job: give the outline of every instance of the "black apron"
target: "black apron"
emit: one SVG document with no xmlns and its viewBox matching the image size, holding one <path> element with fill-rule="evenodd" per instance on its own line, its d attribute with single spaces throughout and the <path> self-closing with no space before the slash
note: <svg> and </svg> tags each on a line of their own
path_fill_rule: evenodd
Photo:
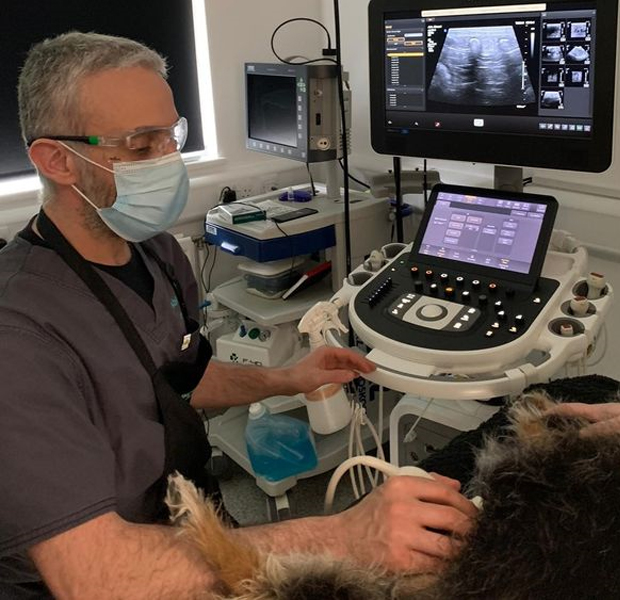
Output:
<svg viewBox="0 0 620 600">
<path fill-rule="evenodd" d="M 211 449 L 202 419 L 182 396 L 192 391 L 201 379 L 211 355 L 210 345 L 198 332 L 198 323 L 189 317 L 180 285 L 175 277 L 171 266 L 163 262 L 147 244 L 140 245 L 147 254 L 155 260 L 173 287 L 185 321 L 186 333 L 200 335 L 197 360 L 193 363 L 168 363 L 159 368 L 155 364 L 144 342 L 124 309 L 97 271 L 75 250 L 45 213 L 41 209 L 37 222 L 40 233 L 49 245 L 82 280 L 113 317 L 151 379 L 157 404 L 159 421 L 163 425 L 165 454 L 164 471 L 154 486 L 156 495 L 159 499 L 160 511 L 153 519 L 158 522 L 166 521 L 168 514 L 164 501 L 168 475 L 176 471 L 192 481 L 223 508 L 217 481 L 209 475 L 205 467 L 211 455 Z"/>
</svg>

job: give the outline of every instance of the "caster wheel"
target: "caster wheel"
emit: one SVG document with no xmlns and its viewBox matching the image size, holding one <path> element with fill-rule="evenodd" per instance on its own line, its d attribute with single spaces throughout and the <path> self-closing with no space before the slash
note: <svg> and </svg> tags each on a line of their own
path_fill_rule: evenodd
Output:
<svg viewBox="0 0 620 600">
<path fill-rule="evenodd" d="M 293 513 L 287 494 L 283 494 L 283 495 L 276 497 L 267 496 L 266 500 L 267 504 L 267 515 L 270 522 L 278 522 L 287 520 L 293 518 Z"/>
</svg>

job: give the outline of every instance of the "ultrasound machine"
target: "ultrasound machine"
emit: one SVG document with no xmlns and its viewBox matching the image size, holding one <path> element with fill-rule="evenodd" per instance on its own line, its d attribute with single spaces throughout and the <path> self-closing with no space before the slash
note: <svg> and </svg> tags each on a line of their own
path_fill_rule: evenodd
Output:
<svg viewBox="0 0 620 600">
<path fill-rule="evenodd" d="M 494 412 L 478 401 L 516 395 L 529 385 L 550 380 L 568 364 L 583 364 L 593 350 L 612 301 L 613 291 L 602 273 L 589 273 L 587 252 L 572 234 L 553 229 L 559 203 L 552 196 L 523 192 L 523 166 L 601 172 L 611 163 L 617 15 L 618 3 L 599 0 L 553 0 L 542 3 L 448 0 L 371 0 L 369 9 L 371 128 L 373 149 L 383 154 L 497 164 L 494 189 L 438 184 L 431 191 L 415 241 L 382 247 L 383 265 L 367 261 L 353 270 L 333 298 L 358 342 L 378 368 L 367 377 L 375 383 L 407 394 L 391 414 L 390 436 L 392 463 L 403 463 L 400 420 L 419 421 L 432 401 L 439 405 L 432 418 L 457 430 L 472 428 Z M 333 331 L 333 316 L 324 333 L 331 346 L 348 346 L 351 338 Z"/>
</svg>

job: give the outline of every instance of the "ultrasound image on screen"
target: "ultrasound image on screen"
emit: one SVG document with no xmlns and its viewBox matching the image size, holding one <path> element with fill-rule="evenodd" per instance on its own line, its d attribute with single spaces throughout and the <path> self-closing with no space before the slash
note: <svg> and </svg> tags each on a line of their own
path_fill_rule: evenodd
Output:
<svg viewBox="0 0 620 600">
<path fill-rule="evenodd" d="M 541 94 L 541 107 L 549 109 L 564 109 L 563 98 L 563 92 L 560 90 L 544 90 Z"/>
<path fill-rule="evenodd" d="M 563 37 L 564 33 L 564 29 L 565 25 L 564 22 L 548 22 L 543 23 L 543 34 L 545 39 L 554 40 L 559 40 Z"/>
<path fill-rule="evenodd" d="M 564 79 L 563 80 L 564 71 L 562 68 L 554 66 L 549 66 L 541 68 L 541 80 L 543 85 L 550 86 L 558 86 L 563 83 Z"/>
<path fill-rule="evenodd" d="M 536 101 L 536 95 L 527 71 L 523 72 L 523 57 L 513 28 L 509 26 L 491 26 L 487 27 L 475 27 L 451 28 L 448 32 L 429 87 L 428 100 L 457 105 L 486 106 L 490 107 L 532 103 Z"/>
<path fill-rule="evenodd" d="M 589 68 L 586 66 L 571 66 L 566 69 L 567 74 L 566 83 L 567 87 L 583 87 L 589 85 Z"/>
<path fill-rule="evenodd" d="M 543 45 L 542 50 L 542 56 L 543 62 L 558 63 L 564 63 L 564 45 Z"/>
<path fill-rule="evenodd" d="M 570 23 L 570 37 L 574 39 L 586 39 L 589 37 L 590 23 L 589 21 L 578 21 Z"/>
<path fill-rule="evenodd" d="M 296 78 L 290 77 L 248 74 L 247 79 L 248 113 L 249 138 L 292 147 L 297 147 Z"/>
<path fill-rule="evenodd" d="M 581 63 L 579 64 L 589 63 L 590 59 L 590 48 L 589 44 L 579 45 L 573 45 L 569 44 L 567 47 L 566 62 L 575 63 Z"/>
</svg>

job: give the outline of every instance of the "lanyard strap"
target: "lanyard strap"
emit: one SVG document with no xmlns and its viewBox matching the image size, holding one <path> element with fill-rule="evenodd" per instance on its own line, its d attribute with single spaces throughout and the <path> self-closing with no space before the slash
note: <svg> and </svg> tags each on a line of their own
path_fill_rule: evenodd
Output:
<svg viewBox="0 0 620 600">
<path fill-rule="evenodd" d="M 91 265 L 75 250 L 45 213 L 42 209 L 38 217 L 37 223 L 40 233 L 49 244 L 61 257 L 70 268 L 75 272 L 113 317 L 127 341 L 151 378 L 155 375 L 157 368 L 144 342 L 121 304 L 101 277 Z"/>
<path fill-rule="evenodd" d="M 193 329 L 192 319 L 190 319 L 181 286 L 176 277 L 173 266 L 163 261 L 150 246 L 147 242 L 139 244 L 148 256 L 154 260 L 167 278 L 173 289 L 179 303 L 179 305 L 185 324 L 187 333 Z"/>
</svg>

